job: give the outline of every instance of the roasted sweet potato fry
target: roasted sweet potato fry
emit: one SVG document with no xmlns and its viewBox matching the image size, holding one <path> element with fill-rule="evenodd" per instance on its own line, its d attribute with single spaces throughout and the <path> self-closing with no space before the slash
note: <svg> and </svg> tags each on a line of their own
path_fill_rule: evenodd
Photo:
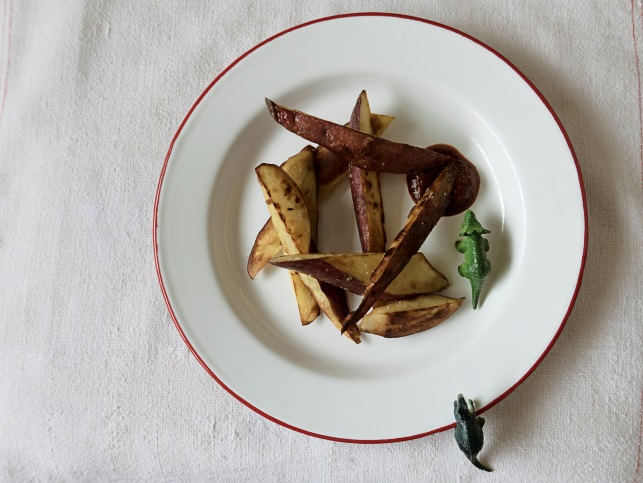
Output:
<svg viewBox="0 0 643 483">
<path fill-rule="evenodd" d="M 300 274 L 301 278 L 315 298 L 320 308 L 337 329 L 341 331 L 343 321 L 349 313 L 349 309 L 346 297 L 346 293 L 341 289 L 315 279 L 306 275 Z M 341 332 L 358 345 L 361 341 L 360 331 L 357 326 L 348 328 L 354 330 L 348 330 Z"/>
<path fill-rule="evenodd" d="M 438 295 L 425 295 L 412 299 L 388 303 L 375 308 L 363 318 L 359 325 L 361 331 L 378 335 L 389 338 L 403 337 L 433 328 L 445 320 L 459 308 L 465 298 L 454 299 Z"/>
<path fill-rule="evenodd" d="M 289 253 L 300 253 L 302 246 L 310 247 L 312 242 L 312 231 L 307 204 L 303 192 L 285 172 L 278 167 L 279 171 L 264 169 L 257 172 L 262 189 L 268 190 L 269 194 L 266 202 L 270 201 L 269 210 L 284 214 L 279 220 L 285 230 L 290 230 L 289 235 L 286 239 L 290 241 L 294 238 L 298 238 L 298 244 L 284 245 L 284 252 Z M 298 274 L 292 272 L 290 274 L 302 325 L 307 325 L 317 318 L 319 314 L 319 308 L 313 296 L 300 279 Z M 309 168 L 301 168 L 302 173 L 312 172 L 312 156 L 305 157 Z M 312 175 L 312 187 L 310 187 L 310 177 L 301 184 L 314 191 L 314 175 Z M 302 207 L 297 210 L 292 206 Z M 297 189 L 293 190 L 291 185 L 294 185 Z"/>
<path fill-rule="evenodd" d="M 276 231 L 270 218 L 259 232 L 256 238 L 248 259 L 247 266 L 247 271 L 250 278 L 253 280 L 260 270 L 267 264 L 269 260 L 277 256 L 283 251 Z"/>
<path fill-rule="evenodd" d="M 455 158 L 432 149 L 418 147 L 386 140 L 318 118 L 302 112 L 279 105 L 266 98 L 268 109 L 274 120 L 290 131 L 310 141 L 325 147 L 349 163 L 366 170 L 404 174 L 427 170 L 440 170 L 449 162 L 457 166 L 454 191 L 458 197 L 458 213 L 470 207 L 477 197 L 480 182 L 478 170 L 465 158 Z"/>
<path fill-rule="evenodd" d="M 384 253 L 343 253 L 341 254 L 312 254 L 286 255 L 270 260 L 270 264 L 311 276 L 317 279 L 359 295 L 363 295 L 372 274 L 383 258 Z M 401 272 L 391 283 L 380 297 L 380 300 L 390 301 L 413 297 L 422 294 L 428 294 L 445 289 L 448 285 L 448 280 L 428 262 L 424 254 L 420 252 L 415 254 Z"/>
<path fill-rule="evenodd" d="M 476 199 L 480 184 L 480 179 L 476 169 L 472 164 L 461 152 L 451 145 L 441 144 L 435 144 L 426 148 L 439 153 L 450 156 L 456 161 L 458 169 L 452 199 L 443 216 L 450 216 L 458 214 L 466 210 Z M 438 166 L 407 174 L 407 187 L 414 202 L 418 201 L 440 173 L 442 168 Z"/>
<path fill-rule="evenodd" d="M 342 329 L 345 329 L 353 325 L 364 316 L 390 284 L 403 269 L 413 255 L 417 252 L 441 217 L 450 202 L 457 169 L 452 163 L 448 163 L 435 181 L 411 211 L 405 225 L 386 252 L 381 262 L 373 273 L 365 291 L 363 299 L 356 310 L 345 319 Z"/>
<path fill-rule="evenodd" d="M 427 168 L 436 164 L 443 165 L 451 159 L 450 157 L 427 149 L 387 140 L 321 119 L 302 112 L 279 105 L 266 98 L 266 102 L 269 111 L 274 120 L 290 131 L 305 139 L 323 146 L 347 161 L 366 170 L 404 174 Z"/>
<path fill-rule="evenodd" d="M 322 146 L 317 146 L 315 156 L 315 167 L 319 189 L 318 196 L 320 202 L 326 199 L 330 193 L 337 185 L 341 181 L 348 175 L 348 165 L 345 160 L 341 158 Z M 379 138 L 384 132 L 395 119 L 394 117 L 380 114 L 371 114 L 370 117 L 373 134 Z"/>
<path fill-rule="evenodd" d="M 271 216 L 272 223 L 276 230 L 285 253 L 289 254 L 308 253 L 311 242 L 311 227 L 307 207 L 302 192 L 293 180 L 279 166 L 268 164 L 260 164 L 255 171 Z"/>
<path fill-rule="evenodd" d="M 294 293 L 296 298 L 300 319 L 302 325 L 307 325 L 313 322 L 320 315 L 320 309 L 315 299 L 303 281 L 298 273 L 291 272 L 290 275 Z"/>
<path fill-rule="evenodd" d="M 349 167 L 349 176 L 351 191 L 361 247 L 363 252 L 368 253 L 384 252 L 386 248 L 386 235 L 384 227 L 384 215 L 379 173 L 374 171 L 368 171 L 352 164 Z M 373 133 L 370 117 L 370 108 L 366 92 L 362 91 L 357 101 L 350 120 L 349 127 L 369 134 Z"/>
<path fill-rule="evenodd" d="M 271 215 L 271 219 L 279 238 L 285 253 L 290 254 L 307 253 L 311 246 L 311 231 L 308 210 L 300 189 L 283 169 L 275 165 L 261 164 L 255 170 L 260 185 L 267 205 Z M 341 306 L 341 300 L 337 300 L 327 295 L 317 280 L 302 274 L 301 279 L 315 299 L 320 308 L 337 327 L 341 328 L 343 315 L 348 310 Z M 355 327 L 351 332 L 343 332 L 356 343 L 360 342 L 359 330 Z"/>
<path fill-rule="evenodd" d="M 317 223 L 318 215 L 316 178 L 314 170 L 314 148 L 307 146 L 284 162 L 281 167 L 297 185 L 301 189 L 308 208 L 311 227 L 311 238 L 316 244 L 317 236 Z M 273 258 L 281 252 L 281 242 L 269 218 L 257 236 L 247 262 L 247 270 L 251 279 Z"/>
<path fill-rule="evenodd" d="M 348 164 L 343 160 L 325 148 L 318 146 L 314 151 L 314 159 L 316 178 L 318 189 L 318 202 L 325 200 L 331 192 L 348 174 Z M 248 259 L 247 270 L 252 280 L 270 259 L 279 255 L 282 251 L 280 241 L 269 218 L 257 237 Z M 391 116 L 376 114 L 371 114 L 371 124 L 375 135 L 379 136 L 384 132 L 395 118 Z M 282 167 L 299 186 L 301 178 L 296 177 L 302 172 L 293 166 L 302 162 L 301 152 L 285 162 Z M 315 235 L 317 225 L 314 220 L 319 210 L 314 209 L 311 219 L 311 226 Z"/>
<path fill-rule="evenodd" d="M 311 227 L 311 239 L 312 243 L 317 244 L 318 209 L 316 176 L 314 169 L 314 148 L 311 146 L 305 146 L 294 158 L 290 158 L 284 164 L 283 169 L 300 189 L 306 203 Z"/>
</svg>

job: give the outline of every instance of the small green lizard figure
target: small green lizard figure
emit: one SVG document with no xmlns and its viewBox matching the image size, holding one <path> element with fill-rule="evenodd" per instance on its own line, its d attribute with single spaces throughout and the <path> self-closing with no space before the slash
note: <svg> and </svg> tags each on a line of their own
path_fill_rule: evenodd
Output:
<svg viewBox="0 0 643 483">
<path fill-rule="evenodd" d="M 481 226 L 473 211 L 467 209 L 459 235 L 466 238 L 455 242 L 455 246 L 458 251 L 464 254 L 465 258 L 464 262 L 458 266 L 458 273 L 463 277 L 469 279 L 472 289 L 472 305 L 474 310 L 477 307 L 481 290 L 484 283 L 491 270 L 491 266 L 490 261 L 486 258 L 486 254 L 489 250 L 489 241 L 481 236 L 491 232 Z"/>
</svg>

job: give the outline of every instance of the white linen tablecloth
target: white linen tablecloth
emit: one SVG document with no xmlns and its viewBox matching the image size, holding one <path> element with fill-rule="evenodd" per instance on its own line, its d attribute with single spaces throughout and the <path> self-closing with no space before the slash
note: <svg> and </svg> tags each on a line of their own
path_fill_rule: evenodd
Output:
<svg viewBox="0 0 643 483">
<path fill-rule="evenodd" d="M 396 481 L 642 481 L 643 313 L 642 301 L 643 215 L 641 76 L 643 49 L 643 13 L 640 1 L 480 1 L 321 1 L 107 2 L 47 2 L 1 0 L 0 49 L 0 480 L 13 481 Z M 573 142 L 583 174 L 588 199 L 590 238 L 584 281 L 575 307 L 560 338 L 536 371 L 506 399 L 485 413 L 485 446 L 481 458 L 496 470 L 491 475 L 477 471 L 459 452 L 450 431 L 411 441 L 380 445 L 355 445 L 315 439 L 274 424 L 239 403 L 208 376 L 188 350 L 171 321 L 157 282 L 151 241 L 153 203 L 161 166 L 172 136 L 191 105 L 212 79 L 237 57 L 262 40 L 289 27 L 324 16 L 357 11 L 385 11 L 417 16 L 447 24 L 474 36 L 503 54 L 533 81 L 555 109 Z"/>
</svg>

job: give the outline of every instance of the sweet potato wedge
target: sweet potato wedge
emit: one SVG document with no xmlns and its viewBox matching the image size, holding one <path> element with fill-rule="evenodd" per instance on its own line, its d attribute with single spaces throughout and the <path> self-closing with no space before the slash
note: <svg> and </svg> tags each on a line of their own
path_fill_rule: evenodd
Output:
<svg viewBox="0 0 643 483">
<path fill-rule="evenodd" d="M 318 216 L 316 179 L 314 169 L 314 148 L 307 146 L 284 162 L 281 167 L 297 185 L 301 190 L 308 207 L 311 230 L 311 239 L 316 243 L 317 237 L 317 222 Z M 247 270 L 251 280 L 267 264 L 270 259 L 280 254 L 282 250 L 280 240 L 269 218 L 257 236 L 247 262 Z"/>
<path fill-rule="evenodd" d="M 410 259 L 419 249 L 443 214 L 450 201 L 455 177 L 457 173 L 456 167 L 452 163 L 448 163 L 435 181 L 411 211 L 405 225 L 391 244 L 380 263 L 373 273 L 367 286 L 362 300 L 357 309 L 346 318 L 342 327 L 344 329 L 353 325 L 364 316 L 390 284 L 403 269 Z"/>
<path fill-rule="evenodd" d="M 289 231 L 282 241 L 285 253 L 301 253 L 302 247 L 306 247 L 304 252 L 308 251 L 312 242 L 311 227 L 307 205 L 302 192 L 292 179 L 280 168 L 274 169 L 267 167 L 271 165 L 260 165 L 256 172 L 271 214 L 274 212 L 279 220 L 274 220 L 275 216 L 272 216 L 274 226 L 280 225 L 276 231 L 283 230 Z M 292 272 L 290 274 L 302 325 L 307 325 L 317 318 L 319 314 L 319 308 L 313 296 L 300 279 L 298 274 Z M 308 156 L 308 171 L 312 171 L 312 156 Z"/>
<path fill-rule="evenodd" d="M 322 311 L 339 331 L 341 331 L 343 321 L 349 313 L 349 309 L 345 292 L 337 287 L 319 281 L 307 275 L 300 274 L 300 277 L 315 299 Z M 361 341 L 360 331 L 357 326 L 353 326 L 341 333 L 358 345 Z"/>
<path fill-rule="evenodd" d="M 450 216 L 458 214 L 468 209 L 476 198 L 480 185 L 480 179 L 476 169 L 473 165 L 461 152 L 451 145 L 443 144 L 436 144 L 428 147 L 428 149 L 450 156 L 457 161 L 458 171 L 454 185 L 454 189 L 452 200 L 446 210 L 444 216 Z M 442 167 L 435 167 L 407 174 L 406 180 L 409 193 L 414 201 L 417 202 L 441 172 Z"/>
<path fill-rule="evenodd" d="M 301 191 L 307 206 L 311 229 L 311 241 L 316 244 L 317 240 L 318 211 L 316 175 L 314 169 L 314 148 L 311 146 L 306 146 L 296 155 L 288 159 L 284 164 L 282 168 L 295 183 Z"/>
<path fill-rule="evenodd" d="M 290 276 L 293 289 L 296 298 L 300 319 L 302 325 L 307 325 L 313 322 L 320 315 L 320 309 L 314 297 L 305 284 L 298 273 L 292 272 L 291 271 Z"/>
<path fill-rule="evenodd" d="M 327 198 L 332 190 L 348 175 L 348 165 L 345 160 L 341 158 L 322 146 L 317 146 L 315 156 L 315 167 L 319 189 L 318 192 L 319 203 Z M 384 132 L 395 119 L 391 116 L 376 114 L 371 114 L 370 117 L 373 134 L 379 138 Z"/>
<path fill-rule="evenodd" d="M 309 275 L 317 279 L 359 295 L 363 295 L 372 274 L 384 257 L 384 253 L 339 253 L 337 254 L 305 254 L 281 256 L 271 260 L 271 264 L 303 274 Z M 389 301 L 412 297 L 422 294 L 428 294 L 445 289 L 448 285 L 447 278 L 431 265 L 423 253 L 419 252 L 414 255 L 400 273 L 390 284 L 384 293 L 380 296 L 380 300 Z"/>
<path fill-rule="evenodd" d="M 404 174 L 420 170 L 437 164 L 442 165 L 450 161 L 450 157 L 427 149 L 387 140 L 321 119 L 302 112 L 279 105 L 266 98 L 266 102 L 269 111 L 274 120 L 290 131 L 307 140 L 319 144 L 352 164 L 367 170 Z"/>
<path fill-rule="evenodd" d="M 457 195 L 453 199 L 458 201 L 458 212 L 453 208 L 449 211 L 450 215 L 462 212 L 472 205 L 477 196 L 480 183 L 479 174 L 474 165 L 464 158 L 456 158 L 432 149 L 413 146 L 383 139 L 318 118 L 302 112 L 279 105 L 266 98 L 267 108 L 274 120 L 290 131 L 310 141 L 325 147 L 349 163 L 366 170 L 404 174 L 427 170 L 441 170 L 449 161 L 458 167 L 454 190 Z"/>
<path fill-rule="evenodd" d="M 287 254 L 309 253 L 311 241 L 311 229 L 308 211 L 302 192 L 292 179 L 279 166 L 268 164 L 260 164 L 255 171 L 271 216 L 272 223 L 277 233 L 284 251 Z"/>
<path fill-rule="evenodd" d="M 374 171 L 368 171 L 351 164 L 349 168 L 349 176 L 351 192 L 362 252 L 369 253 L 385 252 L 386 247 L 386 235 L 384 227 L 384 215 L 379 173 Z M 370 112 L 370 108 L 366 92 L 362 91 L 357 101 L 350 120 L 349 127 L 373 135 Z"/>
<path fill-rule="evenodd" d="M 343 160 L 325 148 L 318 146 L 314 151 L 314 161 L 318 193 L 318 202 L 325 200 L 331 192 L 348 174 L 348 164 Z M 256 238 L 256 239 L 248 259 L 247 268 L 248 274 L 252 280 L 269 260 L 279 255 L 282 251 L 279 239 L 269 218 Z M 379 136 L 384 132 L 395 118 L 391 116 L 376 114 L 370 114 L 371 124 L 375 135 Z M 285 161 L 282 167 L 299 186 L 301 178 L 297 177 L 300 171 L 295 169 L 294 164 L 302 163 L 301 152 Z M 315 235 L 317 225 L 315 221 L 319 210 L 315 209 L 311 218 L 312 235 Z"/>
<path fill-rule="evenodd" d="M 283 169 L 295 182 L 301 191 L 307 206 L 311 229 L 311 244 L 316 244 L 317 240 L 317 223 L 318 217 L 316 177 L 314 170 L 314 148 L 311 146 L 306 146 L 300 152 L 283 163 Z M 293 288 L 296 298 L 301 321 L 302 325 L 306 325 L 314 321 L 320 315 L 320 309 L 313 296 L 300 278 L 298 274 L 292 272 L 290 273 Z"/>
<path fill-rule="evenodd" d="M 403 337 L 433 328 L 445 320 L 457 310 L 463 302 L 465 298 L 450 298 L 439 295 L 425 295 L 412 299 L 394 302 L 376 307 L 362 319 L 359 325 L 361 331 L 389 338 Z"/>
<path fill-rule="evenodd" d="M 269 260 L 277 256 L 283 251 L 276 231 L 272 223 L 271 219 L 268 219 L 258 234 L 250 253 L 247 264 L 247 271 L 250 278 L 254 279 L 260 270 L 267 264 Z"/>
<path fill-rule="evenodd" d="M 307 253 L 311 246 L 311 231 L 308 210 L 300 189 L 283 169 L 275 165 L 261 164 L 255 170 L 260 185 L 276 231 L 285 253 L 290 254 Z M 347 309 L 342 306 L 341 299 L 335 299 L 327 295 L 318 281 L 306 275 L 301 275 L 301 279 L 315 299 L 320 308 L 337 327 L 341 328 L 344 315 Z M 343 332 L 356 343 L 360 342 L 359 328 L 355 327 L 351 332 Z"/>
</svg>

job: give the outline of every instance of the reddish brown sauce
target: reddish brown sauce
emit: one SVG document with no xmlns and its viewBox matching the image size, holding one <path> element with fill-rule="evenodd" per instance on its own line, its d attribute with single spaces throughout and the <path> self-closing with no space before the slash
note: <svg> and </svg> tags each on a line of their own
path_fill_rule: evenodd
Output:
<svg viewBox="0 0 643 483">
<path fill-rule="evenodd" d="M 461 213 L 470 207 L 476 199 L 480 185 L 480 178 L 476 168 L 468 159 L 453 146 L 445 144 L 435 144 L 426 148 L 451 157 L 458 168 L 458 173 L 455 180 L 451 201 L 443 216 L 452 216 Z M 435 180 L 443 168 L 443 164 L 438 164 L 425 169 L 407 174 L 406 182 L 408 190 L 413 200 L 417 203 L 422 196 Z"/>
</svg>

